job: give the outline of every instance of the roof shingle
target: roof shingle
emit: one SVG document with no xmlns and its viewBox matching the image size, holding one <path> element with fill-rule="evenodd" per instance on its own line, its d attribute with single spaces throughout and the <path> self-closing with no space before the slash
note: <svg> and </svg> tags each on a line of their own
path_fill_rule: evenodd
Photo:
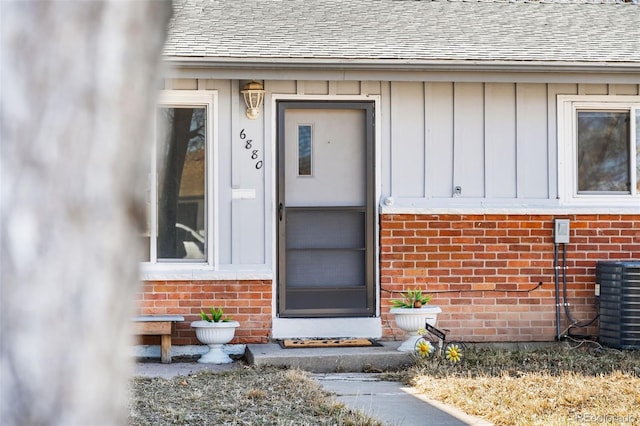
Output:
<svg viewBox="0 0 640 426">
<path fill-rule="evenodd" d="M 639 4 L 602 0 L 597 2 L 569 0 L 541 1 L 450 1 L 361 0 L 176 0 L 164 53 L 165 57 L 201 57 L 223 59 L 233 58 L 248 62 L 267 59 L 326 60 L 453 61 L 476 61 L 584 63 L 593 62 L 640 63 L 640 8 Z"/>
</svg>

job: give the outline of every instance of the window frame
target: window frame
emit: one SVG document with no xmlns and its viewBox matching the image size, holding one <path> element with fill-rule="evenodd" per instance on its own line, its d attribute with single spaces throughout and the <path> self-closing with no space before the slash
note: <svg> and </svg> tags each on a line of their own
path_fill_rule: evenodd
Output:
<svg viewBox="0 0 640 426">
<path fill-rule="evenodd" d="M 217 185 L 215 174 L 217 167 L 217 157 L 218 140 L 217 136 L 218 122 L 218 92 L 214 90 L 160 90 L 154 108 L 151 152 L 150 153 L 150 216 L 149 221 L 150 225 L 149 234 L 150 241 L 149 260 L 141 263 L 142 273 L 165 272 L 171 272 L 208 271 L 215 270 L 218 264 L 217 247 L 218 226 Z M 204 261 L 189 262 L 178 259 L 157 259 L 158 219 L 158 209 L 157 142 L 157 109 L 162 107 L 169 108 L 202 107 L 206 108 L 205 147 L 205 226 L 206 232 L 205 239 L 206 255 Z"/>
<path fill-rule="evenodd" d="M 558 195 L 561 204 L 606 207 L 616 206 L 625 207 L 637 207 L 640 200 L 640 191 L 637 187 L 637 171 L 636 124 L 635 111 L 640 109 L 640 96 L 616 96 L 582 95 L 571 96 L 559 95 L 557 99 L 558 155 Z M 631 184 L 629 193 L 608 193 L 604 191 L 600 193 L 578 193 L 578 175 L 577 154 L 578 150 L 577 129 L 577 112 L 584 111 L 628 111 L 630 115 L 630 136 L 627 147 L 630 151 L 630 174 Z"/>
</svg>

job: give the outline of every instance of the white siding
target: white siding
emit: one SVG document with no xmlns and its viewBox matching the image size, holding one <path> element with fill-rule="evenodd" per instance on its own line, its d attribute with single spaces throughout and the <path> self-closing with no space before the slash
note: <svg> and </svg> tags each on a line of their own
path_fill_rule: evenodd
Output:
<svg viewBox="0 0 640 426">
<path fill-rule="evenodd" d="M 432 197 L 450 198 L 452 194 L 454 162 L 453 154 L 454 140 L 454 118 L 453 83 L 426 83 L 425 98 L 426 106 L 425 110 L 427 139 L 425 159 L 427 170 L 427 194 Z"/>
<path fill-rule="evenodd" d="M 492 84 L 485 84 L 485 117 L 484 128 L 486 148 L 485 154 L 486 162 L 486 197 L 491 198 L 513 198 L 517 197 L 516 178 L 517 174 L 516 125 L 516 119 L 515 84 Z"/>
<path fill-rule="evenodd" d="M 548 197 L 548 168 L 547 97 L 546 85 L 538 84 L 518 84 L 516 88 L 516 149 L 517 153 L 516 164 L 517 198 L 523 199 L 532 198 L 543 199 Z"/>
<path fill-rule="evenodd" d="M 390 187 L 382 187 L 382 195 L 393 195 L 397 207 L 478 207 L 523 206 L 554 207 L 557 195 L 557 164 L 556 95 L 561 94 L 638 94 L 639 85 L 512 83 L 482 83 L 396 82 L 392 85 L 390 120 L 382 123 L 391 127 L 390 139 L 392 160 L 389 170 L 383 170 L 383 183 L 385 173 L 389 173 Z M 425 138 L 423 152 L 420 138 L 423 125 Z M 455 187 L 461 187 L 461 194 L 453 195 Z M 423 187 L 419 179 L 424 175 L 426 180 Z M 419 102 L 424 102 L 424 108 L 420 107 Z M 418 114 L 424 110 L 424 118 Z M 424 164 L 419 161 L 424 155 Z"/>
<path fill-rule="evenodd" d="M 461 197 L 484 197 L 485 191 L 485 168 L 484 113 L 484 88 L 482 83 L 455 83 L 454 88 L 454 155 L 454 167 L 453 186 L 461 188 Z M 439 156 L 437 152 L 432 154 Z"/>
<path fill-rule="evenodd" d="M 423 84 L 416 82 L 411 83 L 391 83 L 391 122 L 389 123 L 391 131 L 391 165 L 393 172 L 391 176 L 392 193 L 396 196 L 403 197 L 425 197 L 425 170 L 424 153 L 425 141 L 424 126 L 425 108 Z"/>
</svg>

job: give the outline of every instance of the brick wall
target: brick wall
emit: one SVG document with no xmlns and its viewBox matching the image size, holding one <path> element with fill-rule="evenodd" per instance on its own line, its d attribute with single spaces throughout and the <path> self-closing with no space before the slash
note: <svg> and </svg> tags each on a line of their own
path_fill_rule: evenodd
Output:
<svg viewBox="0 0 640 426">
<path fill-rule="evenodd" d="M 405 335 L 396 327 L 392 316 L 388 314 L 390 300 L 398 297 L 392 293 L 418 287 L 435 296 L 431 304 L 441 306 L 443 310 L 438 319 L 438 327 L 451 330 L 447 337 L 468 341 L 540 341 L 553 340 L 556 334 L 555 323 L 553 215 L 382 215 L 380 219 L 380 253 L 381 307 L 384 339 L 400 339 Z M 272 312 L 272 283 L 268 281 L 175 281 L 145 282 L 138 295 L 138 314 L 177 314 L 185 316 L 185 322 L 175 326 L 173 341 L 175 345 L 199 344 L 189 322 L 199 319 L 199 311 L 217 305 L 241 324 L 232 343 L 265 343 L 270 335 Z M 567 215 L 554 217 L 571 219 L 571 243 L 567 245 L 567 274 L 568 298 L 573 316 L 578 320 L 592 319 L 596 314 L 594 291 L 596 260 L 640 259 L 640 215 Z M 575 330 L 576 333 L 596 334 L 597 322 L 592 328 Z M 144 337 L 143 344 L 159 344 L 159 337 Z M 562 312 L 562 331 L 569 324 Z"/>
<path fill-rule="evenodd" d="M 596 315 L 595 282 L 595 265 L 598 260 L 640 259 L 640 215 L 424 215 L 381 215 L 381 303 L 384 338 L 403 338 L 403 332 L 396 327 L 392 316 L 388 314 L 390 299 L 397 298 L 397 294 L 390 293 L 418 287 L 435 296 L 432 303 L 444 309 L 438 320 L 438 328 L 450 329 L 449 338 L 467 341 L 553 341 L 556 334 L 555 313 L 553 221 L 555 217 L 571 219 L 571 242 L 567 246 L 567 296 L 575 320 L 591 319 Z M 572 333 L 597 334 L 597 322 L 589 329 L 574 329 Z M 562 312 L 562 331 L 569 325 Z M 543 285 L 529 292 L 539 283 Z"/>
<path fill-rule="evenodd" d="M 156 281 L 143 283 L 141 290 L 137 296 L 137 315 L 175 314 L 184 316 L 185 322 L 176 324 L 173 334 L 172 344 L 177 345 L 199 344 L 190 323 L 200 319 L 198 315 L 201 309 L 208 311 L 211 306 L 223 308 L 225 314 L 240 322 L 240 326 L 236 331 L 234 339 L 231 343 L 265 343 L 271 327 L 272 307 L 272 286 L 270 281 Z M 159 336 L 149 336 L 140 340 L 144 344 L 159 345 Z"/>
</svg>

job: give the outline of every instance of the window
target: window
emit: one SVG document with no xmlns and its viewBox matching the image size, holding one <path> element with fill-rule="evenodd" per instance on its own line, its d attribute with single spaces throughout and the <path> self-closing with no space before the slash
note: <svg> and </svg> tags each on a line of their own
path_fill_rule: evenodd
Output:
<svg viewBox="0 0 640 426">
<path fill-rule="evenodd" d="M 623 205 L 637 205 L 640 201 L 640 97 L 636 96 L 580 96 L 572 97 L 559 95 L 558 109 L 559 149 L 558 153 L 559 165 L 560 196 L 568 203 Z"/>
<path fill-rule="evenodd" d="M 212 165 L 214 142 L 214 105 L 216 101 L 216 93 L 211 91 L 162 91 L 156 108 L 154 140 L 150 165 L 150 178 L 147 201 L 148 226 L 144 236 L 147 248 L 146 261 L 152 264 L 169 264 L 173 267 L 180 265 L 191 268 L 201 265 L 213 265 L 213 241 L 214 237 L 213 222 Z"/>
<path fill-rule="evenodd" d="M 298 125 L 298 176 L 312 176 L 312 125 Z"/>
</svg>

